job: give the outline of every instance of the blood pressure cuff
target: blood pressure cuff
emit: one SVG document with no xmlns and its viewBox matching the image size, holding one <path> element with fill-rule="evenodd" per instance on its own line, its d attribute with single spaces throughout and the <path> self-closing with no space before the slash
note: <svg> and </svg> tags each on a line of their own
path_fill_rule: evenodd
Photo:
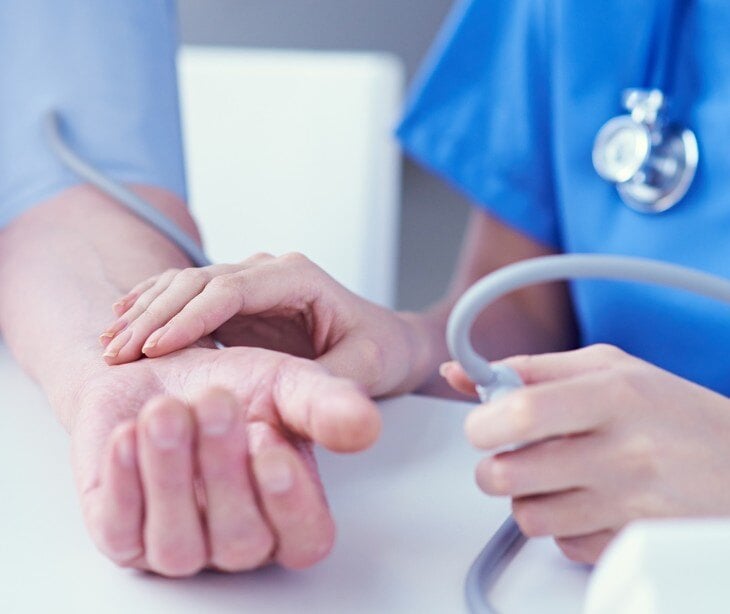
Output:
<svg viewBox="0 0 730 614">
<path fill-rule="evenodd" d="M 559 248 L 560 236 L 555 208 L 549 123 L 549 103 L 545 3 L 532 0 L 468 0 L 457 3 L 435 43 L 415 83 L 398 135 L 406 152 L 417 161 L 446 179 L 505 222 L 545 245 Z"/>
<path fill-rule="evenodd" d="M 172 0 L 89 1 L 85 0 L 3 0 L 0 4 L 0 228 L 22 212 L 58 192 L 79 182 L 51 153 L 43 135 L 43 117 L 51 108 L 60 111 L 65 139 L 74 150 L 117 181 L 158 186 L 185 198 L 185 183 L 178 104 L 175 62 L 177 43 L 175 6 Z"/>
</svg>

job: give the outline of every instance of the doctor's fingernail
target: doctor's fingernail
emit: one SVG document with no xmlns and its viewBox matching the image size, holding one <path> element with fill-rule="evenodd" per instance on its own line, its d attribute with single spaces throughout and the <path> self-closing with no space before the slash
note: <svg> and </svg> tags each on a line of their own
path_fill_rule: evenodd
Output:
<svg viewBox="0 0 730 614">
<path fill-rule="evenodd" d="M 289 461 L 283 454 L 277 453 L 267 453 L 260 458 L 257 464 L 257 475 L 260 484 L 263 489 L 272 494 L 282 494 L 291 489 L 294 482 L 294 475 Z"/>
<path fill-rule="evenodd" d="M 167 328 L 161 328 L 151 334 L 146 341 L 142 348 L 142 352 L 145 353 L 149 350 L 153 349 L 158 345 L 160 341 L 167 331 Z"/>
<path fill-rule="evenodd" d="M 101 336 L 102 338 L 107 336 L 111 338 L 120 332 L 127 326 L 128 322 L 124 319 L 120 318 L 113 323 L 105 329 Z"/>
<path fill-rule="evenodd" d="M 106 358 L 115 358 L 131 338 L 133 333 L 132 329 L 128 329 L 120 335 L 114 338 L 109 344 L 103 355 Z"/>
<path fill-rule="evenodd" d="M 126 305 L 126 301 L 123 299 L 112 304 L 112 308 L 114 312 L 118 315 L 122 315 L 121 314 L 124 310 Z"/>
</svg>

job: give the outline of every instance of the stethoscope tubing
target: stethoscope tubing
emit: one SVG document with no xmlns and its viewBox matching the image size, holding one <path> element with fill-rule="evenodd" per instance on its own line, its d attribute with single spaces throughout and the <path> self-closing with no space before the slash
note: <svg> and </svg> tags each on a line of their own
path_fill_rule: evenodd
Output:
<svg viewBox="0 0 730 614">
<path fill-rule="evenodd" d="M 63 139 L 60 128 L 60 119 L 57 112 L 49 111 L 44 118 L 44 129 L 49 146 L 66 168 L 98 189 L 126 207 L 135 215 L 156 229 L 183 251 L 195 266 L 206 266 L 212 263 L 197 242 L 150 203 L 119 183 L 107 177 L 73 151 Z"/>
</svg>

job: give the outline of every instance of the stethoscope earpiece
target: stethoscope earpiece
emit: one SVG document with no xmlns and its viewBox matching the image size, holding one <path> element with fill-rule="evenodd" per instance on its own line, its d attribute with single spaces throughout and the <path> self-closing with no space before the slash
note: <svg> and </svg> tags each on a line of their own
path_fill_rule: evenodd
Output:
<svg viewBox="0 0 730 614">
<path fill-rule="evenodd" d="M 623 202 L 633 209 L 643 213 L 660 213 L 674 206 L 684 197 L 693 181 L 699 160 L 699 152 L 696 137 L 692 131 L 666 122 L 666 98 L 660 90 L 631 89 L 624 91 L 623 104 L 629 113 L 611 119 L 601 128 L 595 140 L 592 157 L 594 167 L 600 176 L 615 185 Z"/>
</svg>

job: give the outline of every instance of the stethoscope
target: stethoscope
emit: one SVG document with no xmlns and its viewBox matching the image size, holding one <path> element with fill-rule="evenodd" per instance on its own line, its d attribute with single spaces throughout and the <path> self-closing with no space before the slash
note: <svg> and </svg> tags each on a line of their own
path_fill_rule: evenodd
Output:
<svg viewBox="0 0 730 614">
<path fill-rule="evenodd" d="M 623 92 L 622 105 L 628 113 L 611 119 L 603 125 L 595 138 L 592 155 L 593 166 L 601 177 L 614 184 L 621 199 L 631 208 L 642 213 L 660 213 L 669 209 L 682 200 L 693 182 L 699 159 L 697 139 L 693 131 L 670 121 L 669 106 L 673 88 L 683 21 L 689 0 L 671 0 L 669 10 L 662 10 L 656 24 L 653 53 L 649 60 L 642 88 L 629 89 Z"/>
</svg>

